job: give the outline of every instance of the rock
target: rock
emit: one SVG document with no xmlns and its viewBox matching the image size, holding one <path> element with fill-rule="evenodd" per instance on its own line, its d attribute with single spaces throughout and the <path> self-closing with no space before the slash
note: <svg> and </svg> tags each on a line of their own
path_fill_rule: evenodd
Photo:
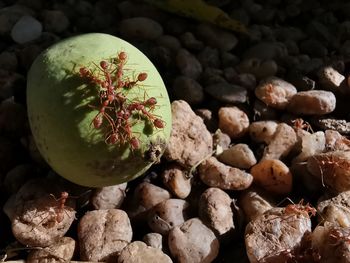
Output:
<svg viewBox="0 0 350 263">
<path fill-rule="evenodd" d="M 344 83 L 345 77 L 332 67 L 330 66 L 326 66 L 328 67 L 323 67 L 318 73 L 319 78 L 319 82 L 323 89 L 332 91 L 333 92 L 340 92 L 342 88 L 340 85 Z"/>
<path fill-rule="evenodd" d="M 132 220 L 138 220 L 138 219 L 142 220 L 146 217 L 149 210 L 159 203 L 163 202 L 171 197 L 170 193 L 166 190 L 153 184 L 147 182 L 143 182 L 137 186 L 135 190 L 128 206 L 128 214 Z"/>
<path fill-rule="evenodd" d="M 202 181 L 207 185 L 211 187 L 215 187 L 219 188 L 223 190 L 243 190 L 248 188 L 251 184 L 253 180 L 252 175 L 241 170 L 237 168 L 232 167 L 225 165 L 217 160 L 215 157 L 211 157 L 200 164 L 199 169 L 199 174 Z"/>
<path fill-rule="evenodd" d="M 27 134 L 29 130 L 29 126 L 27 116 L 26 108 L 21 104 L 14 102 L 10 100 L 3 100 L 0 105 L 0 131 L 10 137 L 19 138 Z"/>
<path fill-rule="evenodd" d="M 285 253 L 285 251 L 291 251 L 291 253 L 299 246 L 302 239 L 306 233 L 311 232 L 311 221 L 307 213 L 302 213 L 290 212 L 285 208 L 274 208 L 257 217 L 246 226 L 245 235 L 245 242 L 248 258 L 251 263 L 256 263 L 264 261 L 269 262 L 286 262 L 288 259 L 290 254 Z"/>
<path fill-rule="evenodd" d="M 152 231 L 159 233 L 163 235 L 167 235 L 169 231 L 173 228 L 182 224 L 189 218 L 188 211 L 189 207 L 189 203 L 184 200 L 178 199 L 168 199 L 158 204 L 152 208 L 148 214 L 147 222 Z"/>
<path fill-rule="evenodd" d="M 195 80 L 189 77 L 179 75 L 181 76 L 176 77 L 173 83 L 173 92 L 176 98 L 176 99 L 180 99 L 184 100 L 191 105 L 199 104 L 203 101 L 204 97 L 204 94 L 202 86 Z"/>
<path fill-rule="evenodd" d="M 60 10 L 44 10 L 42 14 L 44 27 L 46 31 L 57 33 L 61 33 L 65 31 L 69 26 L 70 23 L 69 20 L 64 13 Z"/>
<path fill-rule="evenodd" d="M 213 116 L 212 112 L 208 109 L 198 109 L 195 111 L 196 115 L 197 115 L 203 119 L 204 123 L 209 131 L 211 132 L 215 132 L 217 129 L 218 123 L 217 119 Z"/>
<path fill-rule="evenodd" d="M 230 166 L 243 169 L 248 169 L 252 166 L 256 164 L 257 161 L 252 150 L 251 150 L 247 144 L 243 144 L 241 143 L 233 146 L 225 150 L 218 156 L 218 160 Z"/>
<path fill-rule="evenodd" d="M 221 64 L 220 66 L 221 62 L 219 56 L 219 52 L 217 49 L 206 46 L 205 48 L 201 50 L 199 54 L 198 53 L 197 58 L 203 67 L 209 67 L 216 68 L 220 68 Z"/>
<path fill-rule="evenodd" d="M 325 136 L 324 132 L 320 131 L 312 134 L 305 134 L 301 139 L 301 150 L 300 154 L 296 156 L 292 161 L 296 163 L 300 162 L 304 162 L 308 160 L 308 158 L 309 158 L 316 154 L 321 153 L 325 150 Z"/>
<path fill-rule="evenodd" d="M 16 23 L 21 17 L 26 16 L 33 16 L 35 12 L 31 9 L 23 5 L 16 4 L 6 7 L 2 7 L 0 10 L 0 35 L 4 36 L 5 35 L 9 34 L 11 30 Z"/>
<path fill-rule="evenodd" d="M 280 160 L 274 159 L 268 160 L 266 159 L 261 161 L 257 164 L 251 168 L 250 172 L 254 179 L 254 183 L 264 188 L 268 192 L 273 194 L 282 195 L 288 195 L 292 190 L 292 179 L 293 181 L 292 175 L 288 167 L 282 162 Z"/>
<path fill-rule="evenodd" d="M 170 165 L 165 169 L 161 175 L 164 184 L 173 194 L 179 198 L 184 199 L 190 194 L 191 190 L 191 180 L 187 173 L 187 171 L 177 164 L 174 164 Z"/>
<path fill-rule="evenodd" d="M 141 262 L 146 263 L 170 263 L 174 262 L 170 259 L 170 257 L 164 253 L 159 249 L 149 246 L 147 246 L 144 242 L 138 241 L 134 241 L 124 248 L 120 253 L 116 262 L 119 263 L 126 263 L 124 262 L 133 263 L 137 263 Z"/>
<path fill-rule="evenodd" d="M 88 212 L 80 219 L 78 227 L 78 233 L 80 252 L 80 259 L 87 261 L 106 261 L 116 259 L 118 253 L 131 242 L 132 236 L 132 230 L 129 218 L 123 210 L 115 209 L 110 209 L 106 210 L 97 210 Z"/>
<path fill-rule="evenodd" d="M 286 77 L 287 80 L 296 87 L 297 87 L 298 91 L 302 91 L 313 90 L 315 87 L 315 81 L 300 72 L 296 70 L 290 70 L 288 73 L 288 75 Z"/>
<path fill-rule="evenodd" d="M 257 85 L 257 81 L 254 75 L 249 73 L 240 73 L 242 74 L 238 74 L 233 82 L 236 83 L 241 86 L 247 89 L 248 90 L 254 90 Z"/>
<path fill-rule="evenodd" d="M 253 186 L 253 187 L 250 188 L 242 192 L 240 196 L 239 195 L 238 203 L 242 209 L 246 218 L 246 222 L 249 222 L 253 220 L 264 213 L 265 212 L 269 210 L 273 207 L 273 202 L 269 199 L 271 199 L 267 194 L 267 193 L 259 188 Z"/>
<path fill-rule="evenodd" d="M 176 52 L 181 48 L 181 44 L 179 40 L 175 37 L 171 35 L 162 35 L 156 39 L 156 43 L 161 46 L 165 47 L 174 52 Z"/>
<path fill-rule="evenodd" d="M 324 129 L 328 129 L 338 131 L 339 133 L 347 135 L 350 134 L 350 122 L 347 122 L 347 120 L 336 119 L 330 118 L 315 118 L 313 121 L 319 128 Z"/>
<path fill-rule="evenodd" d="M 224 107 L 220 108 L 218 113 L 219 117 L 219 127 L 223 132 L 227 134 L 233 139 L 239 138 L 243 136 L 248 130 L 249 125 L 249 121 L 248 117 L 243 111 L 238 108 L 233 106 L 234 107 Z"/>
<path fill-rule="evenodd" d="M 42 32 L 42 26 L 40 22 L 33 17 L 31 16 L 22 16 L 13 27 L 11 31 L 11 36 L 12 38 L 16 43 L 23 44 L 39 38 Z"/>
<path fill-rule="evenodd" d="M 162 250 L 163 244 L 162 246 L 163 240 L 163 236 L 161 234 L 157 233 L 149 233 L 145 235 L 142 240 L 148 246 L 150 246 L 154 248 Z"/>
<path fill-rule="evenodd" d="M 299 92 L 292 97 L 287 107 L 288 111 L 294 114 L 315 115 L 323 115 L 331 112 L 335 109 L 336 103 L 336 99 L 333 93 L 329 91 L 319 90 L 312 90 L 306 91 Z"/>
<path fill-rule="evenodd" d="M 326 195 L 321 198 L 317 205 L 317 210 L 320 215 L 325 222 L 330 222 L 333 226 L 337 226 L 345 228 L 350 228 L 350 216 L 349 212 L 350 204 L 349 199 L 350 201 L 350 191 L 345 191 L 341 193 L 332 197 Z"/>
<path fill-rule="evenodd" d="M 225 31 L 219 28 L 212 25 L 202 23 L 197 26 L 196 31 L 197 35 L 204 41 L 209 45 L 219 49 L 219 50 L 224 51 L 229 51 L 231 50 L 237 45 L 238 41 L 236 37 L 230 32 L 229 31 Z"/>
<path fill-rule="evenodd" d="M 15 167 L 9 171 L 6 175 L 3 180 L 3 185 L 6 190 L 7 193 L 15 194 L 21 188 L 23 184 L 31 178 L 35 172 L 35 168 L 36 167 L 31 164 L 20 164 Z"/>
<path fill-rule="evenodd" d="M 265 61 L 255 58 L 249 58 L 241 61 L 237 66 L 238 71 L 242 73 L 248 73 L 253 75 L 258 79 L 262 79 L 276 75 L 277 71 L 278 71 L 278 67 L 277 63 L 273 60 L 263 60 Z"/>
<path fill-rule="evenodd" d="M 202 119 L 194 113 L 188 104 L 184 101 L 179 100 L 172 103 L 172 117 L 173 121 L 172 126 L 172 133 L 165 152 L 165 157 L 170 161 L 176 160 L 180 164 L 185 167 L 190 168 L 207 156 L 212 153 L 212 138 L 205 126 Z"/>
<path fill-rule="evenodd" d="M 220 151 L 228 149 L 231 143 L 231 138 L 225 133 L 223 133 L 219 128 L 213 135 L 213 145 L 215 150 L 216 148 L 216 154 L 219 154 L 220 152 Z"/>
<path fill-rule="evenodd" d="M 0 55 L 0 68 L 4 70 L 12 71 L 16 71 L 18 64 L 18 60 L 16 55 L 15 52 L 6 51 L 2 51 Z"/>
<path fill-rule="evenodd" d="M 116 185 L 99 188 L 94 190 L 94 191 L 91 197 L 91 203 L 94 209 L 99 210 L 120 208 L 123 202 L 126 195 L 126 191 L 127 183 L 123 183 L 123 184 Z"/>
<path fill-rule="evenodd" d="M 120 31 L 121 36 L 126 38 L 129 39 L 139 39 L 152 40 L 156 39 L 162 35 L 163 33 L 163 29 L 161 25 L 157 22 L 149 18 L 145 17 L 132 17 L 134 18 L 130 18 L 122 20 L 119 25 Z"/>
<path fill-rule="evenodd" d="M 318 57 L 322 58 L 326 56 L 327 56 L 328 52 L 327 48 L 320 42 L 318 40 L 313 39 L 309 39 L 302 41 L 300 44 L 300 51 L 311 56 L 312 57 Z"/>
<path fill-rule="evenodd" d="M 186 32 L 179 36 L 179 38 L 181 42 L 184 46 L 186 48 L 190 50 L 194 50 L 197 51 L 202 50 L 204 46 L 203 42 L 197 39 L 196 38 L 191 32 Z"/>
<path fill-rule="evenodd" d="M 184 75 L 191 78 L 196 79 L 199 77 L 202 72 L 202 67 L 200 63 L 195 56 L 185 49 L 181 49 L 177 52 L 176 59 L 176 64 L 180 72 Z"/>
<path fill-rule="evenodd" d="M 195 263 L 209 263 L 213 261 L 217 256 L 219 251 L 219 242 L 214 233 L 207 227 L 197 218 L 192 218 L 185 222 L 180 227 L 176 227 L 171 230 L 168 237 L 168 242 L 170 251 L 172 256 L 177 259 L 177 262 L 182 263 L 190 262 Z"/>
<path fill-rule="evenodd" d="M 12 232 L 16 239 L 25 245 L 46 247 L 55 243 L 57 239 L 63 237 L 69 229 L 75 218 L 75 200 L 68 198 L 61 210 L 60 206 L 60 202 L 59 198 L 66 198 L 63 196 L 69 196 L 67 192 L 62 191 L 62 186 L 57 183 L 57 181 L 45 178 L 30 179 L 19 189 L 11 206 L 13 210 L 11 219 L 12 225 Z"/>
<path fill-rule="evenodd" d="M 253 110 L 254 114 L 253 116 L 253 120 L 269 120 L 278 119 L 278 112 L 274 109 L 270 107 L 269 107 L 264 103 L 261 101 L 257 99 L 256 99 L 253 106 Z"/>
<path fill-rule="evenodd" d="M 217 236 L 225 236 L 232 235 L 235 228 L 233 218 L 234 216 L 231 207 L 233 201 L 227 193 L 218 188 L 209 188 L 205 191 L 204 191 L 200 198 L 199 205 L 199 216 L 203 223 L 207 225 Z"/>
<path fill-rule="evenodd" d="M 243 59 L 256 58 L 256 59 L 265 60 L 273 60 L 281 58 L 287 55 L 287 50 L 283 43 L 275 42 L 260 42 L 249 48 L 245 51 L 243 55 Z"/>
<path fill-rule="evenodd" d="M 287 82 L 282 79 L 275 77 L 271 77 L 263 81 L 256 87 L 255 92 L 256 97 L 263 101 L 267 105 L 273 108 L 280 109 L 282 110 L 286 108 L 292 97 L 297 93 L 297 89 L 291 84 Z"/>
<path fill-rule="evenodd" d="M 308 159 L 307 164 L 307 168 L 310 173 L 317 178 L 332 190 L 333 192 L 338 193 L 350 190 L 350 152 L 346 151 L 332 151 L 330 152 L 317 154 Z"/>
<path fill-rule="evenodd" d="M 276 132 L 275 132 L 269 144 L 265 147 L 262 159 L 279 159 L 288 155 L 289 153 L 293 148 L 297 142 L 297 137 L 295 132 L 293 128 L 285 123 L 281 123 L 277 125 Z"/>
<path fill-rule="evenodd" d="M 70 262 L 73 257 L 75 249 L 76 244 L 75 240 L 70 237 L 63 237 L 58 239 L 55 243 L 47 247 L 38 250 L 34 250 L 29 253 L 27 258 L 27 262 L 34 263 L 49 262 L 53 262 L 58 261 L 57 259 L 59 259 L 59 261 L 69 262 Z"/>
<path fill-rule="evenodd" d="M 274 135 L 276 131 L 278 124 L 276 121 L 258 121 L 251 123 L 249 127 L 249 133 L 252 140 L 256 142 L 269 144 L 273 138 Z"/>
<path fill-rule="evenodd" d="M 346 138 L 347 137 L 341 135 L 338 131 L 334 130 L 325 130 L 324 135 L 325 133 L 325 146 L 326 150 L 338 150 L 349 151 L 350 149 L 350 140 Z"/>
<path fill-rule="evenodd" d="M 222 102 L 231 103 L 235 104 L 236 103 L 245 103 L 247 99 L 247 90 L 244 88 L 240 86 L 227 83 L 223 82 L 219 82 L 221 83 L 212 84 L 205 87 L 205 91 L 213 97 L 218 100 Z"/>
</svg>

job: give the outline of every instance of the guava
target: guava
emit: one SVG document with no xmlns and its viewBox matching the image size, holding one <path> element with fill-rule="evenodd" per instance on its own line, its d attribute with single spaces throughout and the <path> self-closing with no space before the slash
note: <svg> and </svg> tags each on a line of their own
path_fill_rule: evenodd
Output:
<svg viewBox="0 0 350 263">
<path fill-rule="evenodd" d="M 118 184 L 131 180 L 143 174 L 154 163 L 158 161 L 165 148 L 170 136 L 171 126 L 171 110 L 169 98 L 164 83 L 156 68 L 143 53 L 126 41 L 110 35 L 97 33 L 93 33 L 72 37 L 61 41 L 47 49 L 37 57 L 32 65 L 28 74 L 27 91 L 27 102 L 29 121 L 33 136 L 39 151 L 50 166 L 61 176 L 77 184 L 92 187 L 99 187 Z M 120 92 L 125 95 L 125 102 L 136 106 L 147 99 L 152 98 L 157 103 L 148 109 L 151 118 L 134 109 L 129 119 L 130 127 L 117 126 L 123 133 L 115 141 L 111 144 L 109 130 L 117 120 L 113 117 L 102 116 L 101 105 L 105 105 L 102 100 L 104 91 L 101 87 L 85 78 L 79 72 L 82 68 L 89 69 L 98 79 L 105 79 L 103 68 L 99 65 L 106 67 L 105 62 L 114 63 L 120 53 L 128 55 L 123 66 L 125 83 L 133 81 L 141 71 L 142 81 L 133 86 L 120 87 Z M 104 107 L 110 110 L 110 115 L 115 114 L 116 100 Z M 104 121 L 101 127 L 97 127 L 94 122 L 98 116 L 104 117 Z M 133 147 L 131 136 L 140 144 Z M 151 122 L 156 119 L 161 122 L 156 125 Z M 111 75 L 116 73 L 111 70 Z"/>
</svg>

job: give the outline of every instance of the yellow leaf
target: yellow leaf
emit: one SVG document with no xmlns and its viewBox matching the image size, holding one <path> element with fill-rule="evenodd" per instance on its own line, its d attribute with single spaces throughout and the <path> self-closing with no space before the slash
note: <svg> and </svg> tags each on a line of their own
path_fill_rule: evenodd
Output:
<svg viewBox="0 0 350 263">
<path fill-rule="evenodd" d="M 220 9 L 216 7 L 207 4 L 201 0 L 145 0 L 145 1 L 166 11 L 178 14 L 179 15 L 193 18 L 197 20 L 202 21 L 209 22 L 224 28 L 238 32 L 247 34 L 247 30 L 245 26 L 240 22 L 236 20 L 232 19 L 224 12 Z"/>
</svg>

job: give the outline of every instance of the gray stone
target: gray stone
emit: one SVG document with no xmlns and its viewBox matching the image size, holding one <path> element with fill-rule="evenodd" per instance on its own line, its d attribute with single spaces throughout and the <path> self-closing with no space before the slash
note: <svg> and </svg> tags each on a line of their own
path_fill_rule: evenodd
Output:
<svg viewBox="0 0 350 263">
<path fill-rule="evenodd" d="M 62 11 L 58 10 L 46 10 L 41 14 L 43 15 L 44 27 L 46 31 L 57 33 L 61 33 L 65 31 L 68 27 L 69 25 L 69 21 L 65 14 Z"/>
<path fill-rule="evenodd" d="M 176 63 L 178 68 L 182 74 L 191 78 L 196 79 L 199 77 L 202 71 L 202 67 L 200 63 L 195 56 L 191 54 L 188 50 L 184 49 L 180 49 L 177 54 L 176 57 Z"/>
<path fill-rule="evenodd" d="M 132 17 L 134 18 L 130 18 L 122 20 L 119 25 L 120 31 L 121 36 L 130 39 L 142 39 L 151 40 L 155 39 L 159 37 L 163 34 L 163 29 L 161 25 L 157 22 L 149 18 L 145 17 Z"/>
<path fill-rule="evenodd" d="M 205 86 L 205 91 L 213 97 L 222 102 L 231 103 L 245 103 L 247 99 L 247 90 L 243 87 L 227 83 L 221 82 L 223 83 L 212 84 L 206 87 Z"/>
<path fill-rule="evenodd" d="M 33 17 L 31 16 L 22 16 L 13 27 L 11 31 L 11 36 L 12 38 L 16 43 L 23 44 L 39 38 L 42 32 L 42 26 L 40 22 Z"/>
<path fill-rule="evenodd" d="M 195 80 L 191 78 L 184 76 L 179 75 L 174 81 L 173 86 L 173 92 L 176 98 L 176 99 L 180 99 L 184 100 L 190 104 L 198 104 L 202 102 L 204 98 L 204 94 L 202 86 Z"/>
</svg>

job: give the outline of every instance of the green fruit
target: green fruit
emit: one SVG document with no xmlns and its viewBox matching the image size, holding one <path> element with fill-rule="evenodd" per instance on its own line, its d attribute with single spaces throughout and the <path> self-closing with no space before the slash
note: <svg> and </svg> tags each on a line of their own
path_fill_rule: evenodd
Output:
<svg viewBox="0 0 350 263">
<path fill-rule="evenodd" d="M 168 95 L 162 79 L 154 66 L 146 56 L 132 45 L 116 37 L 105 34 L 94 33 L 77 36 L 62 41 L 47 49 L 35 60 L 28 74 L 27 99 L 28 111 L 30 124 L 35 141 L 43 157 L 58 174 L 75 183 L 86 186 L 99 187 L 117 184 L 131 180 L 143 174 L 161 155 L 170 136 L 171 124 L 171 110 Z M 105 118 L 102 128 L 96 129 L 92 123 L 101 106 L 99 88 L 79 75 L 79 68 L 85 67 L 95 70 L 96 74 L 103 78 L 102 70 L 97 67 L 102 60 L 112 60 L 122 51 L 126 53 L 128 57 L 124 72 L 132 81 L 139 72 L 147 72 L 147 79 L 141 84 L 126 91 L 128 101 L 142 101 L 146 98 L 154 97 L 158 101 L 151 113 L 163 121 L 165 128 L 157 128 L 141 116 L 135 114 L 130 117 L 132 124 L 132 135 L 139 139 L 140 146 L 134 151 L 129 143 L 119 144 L 106 144 L 106 131 L 109 126 Z"/>
</svg>

